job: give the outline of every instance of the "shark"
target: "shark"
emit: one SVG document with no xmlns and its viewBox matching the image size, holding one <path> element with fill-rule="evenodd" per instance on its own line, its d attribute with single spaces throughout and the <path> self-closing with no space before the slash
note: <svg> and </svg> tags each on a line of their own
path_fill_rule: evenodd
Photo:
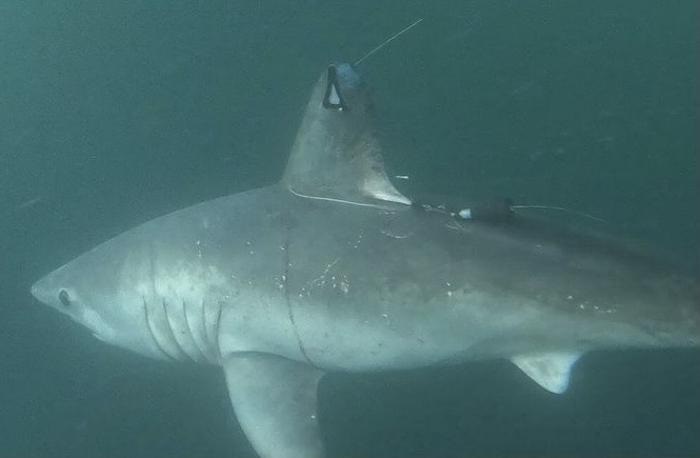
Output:
<svg viewBox="0 0 700 458">
<path fill-rule="evenodd" d="M 621 240 L 518 213 L 499 221 L 459 218 L 453 213 L 417 204 L 394 186 L 386 172 L 369 87 L 354 65 L 340 62 L 324 69 L 314 86 L 280 181 L 272 185 L 210 200 L 146 222 L 99 245 L 38 280 L 30 289 L 37 299 L 88 329 L 98 340 L 153 358 L 221 366 L 235 415 L 256 452 L 263 458 L 321 458 L 327 455 L 319 425 L 317 390 L 320 379 L 329 372 L 388 371 L 492 359 L 508 359 L 543 389 L 556 394 L 566 392 L 575 363 L 586 353 L 606 349 L 698 347 L 700 343 L 700 290 L 696 276 Z"/>
</svg>

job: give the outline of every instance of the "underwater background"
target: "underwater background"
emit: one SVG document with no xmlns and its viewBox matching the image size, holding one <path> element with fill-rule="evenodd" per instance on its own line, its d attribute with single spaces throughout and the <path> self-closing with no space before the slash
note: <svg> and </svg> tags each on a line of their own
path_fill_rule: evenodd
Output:
<svg viewBox="0 0 700 458">
<path fill-rule="evenodd" d="M 97 342 L 90 334 L 34 300 L 28 292 L 31 282 L 95 245 L 146 220 L 201 201 L 271 183 L 279 177 L 313 83 L 330 62 L 355 61 L 386 38 L 421 16 L 425 21 L 359 67 L 374 91 L 380 134 L 390 175 L 410 175 L 409 187 L 470 200 L 506 195 L 521 203 L 562 206 L 594 214 L 621 231 L 666 250 L 697 273 L 700 269 L 699 160 L 700 3 L 695 0 L 557 1 L 324 1 L 4 0 L 0 5 L 0 458 L 121 457 L 255 457 L 233 415 L 221 374 L 215 369 L 155 362 Z M 496 361 L 452 367 L 369 375 L 330 374 L 321 385 L 320 411 L 329 457 L 700 457 L 700 351 L 592 353 L 577 364 L 569 391 L 561 396 L 548 394 L 509 363 Z"/>
</svg>

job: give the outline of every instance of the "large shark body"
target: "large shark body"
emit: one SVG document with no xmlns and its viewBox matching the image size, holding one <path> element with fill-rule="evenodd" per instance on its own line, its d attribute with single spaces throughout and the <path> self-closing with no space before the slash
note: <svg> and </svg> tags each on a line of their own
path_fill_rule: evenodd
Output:
<svg viewBox="0 0 700 458">
<path fill-rule="evenodd" d="M 520 216 L 499 224 L 460 220 L 447 213 L 418 209 L 389 182 L 383 167 L 380 147 L 373 130 L 370 102 L 363 82 L 350 64 L 331 65 L 315 86 L 295 142 L 284 177 L 278 184 L 205 202 L 147 222 L 100 245 L 39 280 L 31 289 L 34 296 L 88 328 L 98 339 L 152 357 L 214 364 L 223 367 L 235 413 L 256 451 L 264 458 L 317 458 L 325 455 L 316 412 L 316 385 L 325 372 L 388 370 L 493 358 L 509 359 L 546 390 L 559 394 L 566 389 L 572 365 L 584 353 L 598 349 L 700 346 L 700 302 L 697 280 L 608 239 L 583 234 Z"/>
</svg>

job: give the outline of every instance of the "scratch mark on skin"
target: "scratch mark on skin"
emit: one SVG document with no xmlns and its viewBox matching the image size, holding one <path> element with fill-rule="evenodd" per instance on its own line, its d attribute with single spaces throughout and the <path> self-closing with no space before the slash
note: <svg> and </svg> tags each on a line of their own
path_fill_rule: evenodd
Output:
<svg viewBox="0 0 700 458">
<path fill-rule="evenodd" d="M 397 234 L 383 229 L 379 232 L 386 236 L 391 238 L 398 239 L 406 239 L 410 237 L 414 233 L 402 234 Z"/>
<path fill-rule="evenodd" d="M 325 283 L 327 275 L 332 268 L 338 263 L 341 258 L 337 256 L 337 258 L 327 265 L 322 273 L 316 278 L 307 282 L 307 286 L 310 288 L 314 286 L 323 286 Z"/>
<path fill-rule="evenodd" d="M 456 221 L 451 221 L 445 225 L 446 228 L 460 232 L 468 232 L 467 228 L 463 225 L 460 223 Z"/>
</svg>

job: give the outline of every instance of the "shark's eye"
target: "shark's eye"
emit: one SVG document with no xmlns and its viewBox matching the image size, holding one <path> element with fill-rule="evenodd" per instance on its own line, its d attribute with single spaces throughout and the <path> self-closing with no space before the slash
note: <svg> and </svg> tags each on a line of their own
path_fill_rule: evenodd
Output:
<svg viewBox="0 0 700 458">
<path fill-rule="evenodd" d="M 63 306 L 67 307 L 71 305 L 71 300 L 70 296 L 67 291 L 62 289 L 59 293 L 58 296 L 59 301 L 60 301 Z"/>
</svg>

